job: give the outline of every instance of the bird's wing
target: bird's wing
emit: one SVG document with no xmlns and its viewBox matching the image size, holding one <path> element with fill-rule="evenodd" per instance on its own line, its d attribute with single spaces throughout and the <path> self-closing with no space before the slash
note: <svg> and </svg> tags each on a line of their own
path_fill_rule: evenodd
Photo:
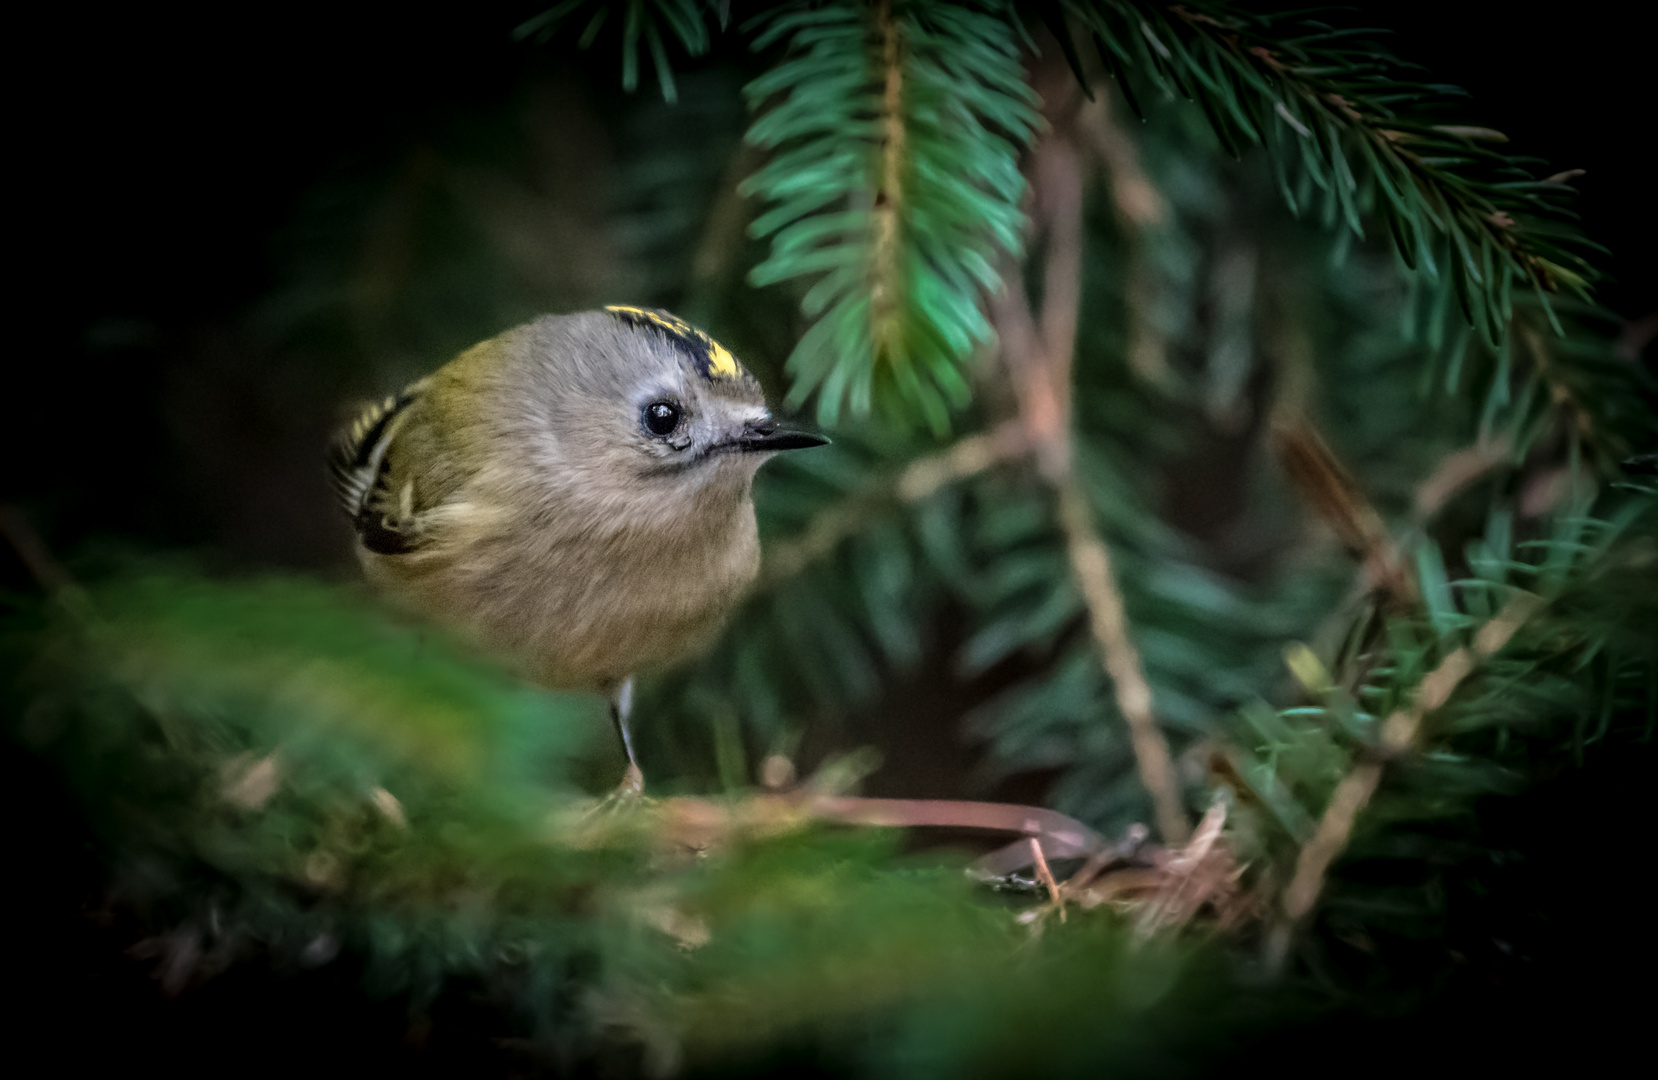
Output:
<svg viewBox="0 0 1658 1080">
<path fill-rule="evenodd" d="M 410 410 L 426 390 L 430 380 L 420 380 L 399 393 L 367 407 L 335 436 L 328 454 L 330 480 L 343 509 L 351 519 L 365 548 L 380 555 L 404 554 L 414 549 L 416 538 L 411 501 L 401 493 L 391 490 L 388 450 Z"/>
</svg>

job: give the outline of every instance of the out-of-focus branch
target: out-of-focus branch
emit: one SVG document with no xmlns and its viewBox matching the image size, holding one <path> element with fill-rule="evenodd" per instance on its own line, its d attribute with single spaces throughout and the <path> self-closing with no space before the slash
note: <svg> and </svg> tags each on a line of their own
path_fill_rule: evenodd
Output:
<svg viewBox="0 0 1658 1080">
<path fill-rule="evenodd" d="M 1060 524 L 1066 538 L 1068 560 L 1088 612 L 1090 627 L 1112 682 L 1116 704 L 1129 728 L 1132 746 L 1142 781 L 1152 798 L 1158 831 L 1167 843 L 1183 843 L 1189 834 L 1189 825 L 1181 803 L 1179 783 L 1168 745 L 1156 722 L 1151 688 L 1129 629 L 1121 595 L 1116 585 L 1108 548 L 1093 527 L 1090 507 L 1074 477 L 1067 477 L 1058 490 Z"/>
<path fill-rule="evenodd" d="M 1382 727 L 1378 754 L 1360 763 L 1339 782 L 1314 833 L 1299 852 L 1295 872 L 1282 897 L 1282 921 L 1268 934 L 1266 959 L 1269 970 L 1281 970 L 1295 929 L 1312 910 L 1322 890 L 1331 864 L 1347 846 L 1359 814 L 1366 808 L 1378 785 L 1386 762 L 1414 747 L 1426 716 L 1442 706 L 1479 664 L 1501 650 L 1543 603 L 1530 593 L 1516 593 L 1496 616 L 1479 630 L 1472 645 L 1458 648 L 1443 659 L 1422 681 L 1408 706 L 1391 714 Z"/>
<path fill-rule="evenodd" d="M 1135 916 L 1140 936 L 1182 928 L 1207 910 L 1222 929 L 1259 913 L 1254 901 L 1237 887 L 1243 871 L 1224 835 L 1225 804 L 1214 804 L 1189 842 L 1178 847 L 1148 843 L 1145 825 L 1133 825 L 1116 844 L 1074 819 L 1047 808 L 976 801 L 862 798 L 838 794 L 839 779 L 819 776 L 791 790 L 724 798 L 672 797 L 640 804 L 627 813 L 595 815 L 588 810 L 573 811 L 554 820 L 549 838 L 560 844 L 587 847 L 646 838 L 661 854 L 682 857 L 730 847 L 752 837 L 778 835 L 823 822 L 858 827 L 942 829 L 980 835 L 1006 834 L 1018 837 L 977 860 L 970 872 L 981 881 L 1004 882 L 1029 869 L 1047 894 L 1048 906 L 1026 911 L 1019 920 L 1028 923 L 1073 903 L 1089 909 L 1106 903 Z M 1084 860 L 1062 881 L 1056 861 Z"/>
<path fill-rule="evenodd" d="M 52 600 L 56 601 L 73 617 L 84 620 L 91 618 L 93 611 L 85 592 L 53 555 L 21 509 L 0 503 L 0 535 L 12 548 L 27 570 Z"/>
<path fill-rule="evenodd" d="M 1027 454 L 1029 447 L 1023 425 L 1011 420 L 993 430 L 964 437 L 946 449 L 911 461 L 893 482 L 861 496 L 855 496 L 817 516 L 802 533 L 767 548 L 759 587 L 763 588 L 797 574 L 813 562 L 830 554 L 839 544 L 867 526 L 870 514 L 896 499 L 900 503 L 919 502 L 949 484 L 964 480 Z"/>
<path fill-rule="evenodd" d="M 1419 599 L 1415 581 L 1404 564 L 1380 516 L 1308 418 L 1298 413 L 1282 412 L 1274 419 L 1271 435 L 1274 449 L 1291 483 L 1317 516 L 1330 526 L 1345 547 L 1363 565 L 1372 590 L 1393 608 L 1412 607 Z"/>
<path fill-rule="evenodd" d="M 1109 174 L 1111 197 L 1120 219 L 1137 227 L 1144 228 L 1161 224 L 1167 219 L 1167 208 L 1163 196 L 1144 171 L 1135 141 L 1117 122 L 1111 106 L 1115 96 L 1108 83 L 1094 85 L 1094 99 L 1081 105 L 1076 130 L 1084 146 L 1094 155 Z"/>
<path fill-rule="evenodd" d="M 696 313 L 733 276 L 750 218 L 749 202 L 739 191 L 740 182 L 755 171 L 762 155 L 757 148 L 746 142 L 740 142 L 727 162 L 716 197 L 693 254 L 688 290 L 693 300 L 687 305 L 688 313 Z"/>
<path fill-rule="evenodd" d="M 1512 450 L 1509 438 L 1500 435 L 1489 440 L 1484 440 L 1447 455 L 1417 487 L 1414 500 L 1415 513 L 1419 521 L 1432 520 L 1458 493 L 1510 460 Z"/>
<path fill-rule="evenodd" d="M 901 473 L 895 486 L 896 497 L 905 502 L 920 501 L 947 485 L 983 472 L 997 465 L 1023 456 L 1030 448 L 1020 423 L 1009 421 L 988 432 L 965 437 L 944 451 L 913 460 Z"/>
<path fill-rule="evenodd" d="M 1190 833 L 1168 744 L 1156 723 L 1151 690 L 1129 628 L 1108 549 L 1094 525 L 1090 506 L 1074 474 L 1071 441 L 1071 372 L 1080 299 L 1083 177 L 1082 158 L 1078 145 L 1078 92 L 1064 64 L 1049 62 L 1035 73 L 1050 127 L 1033 152 L 1030 164 L 1034 228 L 1045 242 L 1044 301 L 1040 316 L 1034 315 L 1016 274 L 1004 274 L 1004 287 L 991 304 L 1004 362 L 1017 399 L 1021 417 L 1041 471 L 1058 495 L 1058 514 L 1072 572 L 1087 609 L 1090 627 L 1110 678 L 1118 707 L 1128 725 L 1140 777 L 1151 798 L 1159 831 L 1166 843 L 1182 843 Z"/>
<path fill-rule="evenodd" d="M 630 813 L 595 815 L 588 809 L 577 809 L 553 821 L 553 837 L 560 843 L 592 847 L 641 830 L 653 836 L 662 848 L 699 851 L 725 846 L 742 837 L 786 832 L 813 822 L 834 822 L 857 827 L 932 828 L 1015 836 L 1023 858 L 997 861 L 979 867 L 980 875 L 1011 872 L 1032 864 L 1031 842 L 1037 843 L 1045 860 L 1089 858 L 1111 850 L 1106 840 L 1086 825 L 1062 813 L 1039 807 L 978 801 L 866 798 L 824 791 L 810 780 L 793 790 L 720 799 L 687 796 L 653 800 Z"/>
<path fill-rule="evenodd" d="M 1168 215 L 1165 199 L 1143 170 L 1135 140 L 1118 122 L 1112 108 L 1115 93 L 1110 85 L 1102 82 L 1094 87 L 1094 99 L 1081 106 L 1076 127 L 1083 149 L 1097 162 L 1114 206 L 1125 243 L 1127 291 L 1124 313 L 1128 323 L 1127 357 L 1131 370 L 1150 383 L 1161 383 L 1170 376 L 1165 336 L 1148 314 L 1154 301 L 1153 275 L 1145 257 L 1145 232 L 1162 224 Z"/>
</svg>

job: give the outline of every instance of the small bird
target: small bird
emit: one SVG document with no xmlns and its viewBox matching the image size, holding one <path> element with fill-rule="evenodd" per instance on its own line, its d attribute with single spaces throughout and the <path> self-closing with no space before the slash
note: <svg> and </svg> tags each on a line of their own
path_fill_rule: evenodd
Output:
<svg viewBox="0 0 1658 1080">
<path fill-rule="evenodd" d="M 547 687 L 596 690 L 606 694 L 630 764 L 620 790 L 637 794 L 643 785 L 627 724 L 633 673 L 679 660 L 711 638 L 758 575 L 759 545 L 751 488 L 757 470 L 774 452 L 822 445 L 827 439 L 774 422 L 757 379 L 710 336 L 667 312 L 621 305 L 570 315 L 544 316 L 466 350 L 436 372 L 365 410 L 337 436 L 329 454 L 332 483 L 357 533 L 357 552 L 369 581 L 435 619 L 460 628 L 489 648 L 515 658 L 531 678 Z"/>
</svg>

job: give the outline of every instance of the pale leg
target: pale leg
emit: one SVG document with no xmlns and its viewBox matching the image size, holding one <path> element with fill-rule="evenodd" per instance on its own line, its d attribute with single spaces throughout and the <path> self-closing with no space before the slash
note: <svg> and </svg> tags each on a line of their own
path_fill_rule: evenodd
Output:
<svg viewBox="0 0 1658 1080">
<path fill-rule="evenodd" d="M 627 756 L 628 764 L 624 777 L 615 794 L 619 796 L 637 796 L 642 793 L 644 782 L 643 775 L 637 763 L 628 726 L 633 694 L 633 678 L 629 678 L 623 681 L 613 694 L 611 700 L 611 715 Z"/>
</svg>

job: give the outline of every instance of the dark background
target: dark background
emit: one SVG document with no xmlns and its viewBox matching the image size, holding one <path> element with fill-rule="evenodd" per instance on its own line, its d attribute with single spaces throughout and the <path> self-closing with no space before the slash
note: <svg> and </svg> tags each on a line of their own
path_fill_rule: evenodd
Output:
<svg viewBox="0 0 1658 1080">
<path fill-rule="evenodd" d="M 348 541 L 321 481 L 320 450 L 342 399 L 362 390 L 365 372 L 314 367 L 323 351 L 287 353 L 261 336 L 260 305 L 292 276 L 300 210 L 320 184 L 379 166 L 428 131 L 495 108 L 527 83 L 568 67 L 601 98 L 618 95 L 611 52 L 585 59 L 509 40 L 509 31 L 538 4 L 463 4 L 446 11 L 389 5 L 289 5 L 175 9 L 72 7 L 14 26 L 12 133 L 15 299 L 5 402 L 3 502 L 22 505 L 53 551 L 88 560 L 112 537 L 150 547 L 185 548 L 237 565 L 348 572 Z M 1648 29 L 1629 22 L 1630 4 L 1582 3 L 1521 19 L 1510 6 L 1399 2 L 1362 4 L 1354 19 L 1396 30 L 1395 52 L 1471 92 L 1463 121 L 1506 131 L 1513 151 L 1545 159 L 1538 173 L 1583 167 L 1581 210 L 1588 235 L 1611 248 L 1600 298 L 1628 320 L 1658 313 L 1658 274 L 1650 165 L 1655 119 Z M 27 939 L 17 971 L 46 1021 L 34 1034 L 64 1054 L 163 1059 L 204 1070 L 263 1071 L 344 1039 L 373 1056 L 408 1039 L 400 1005 L 360 1005 L 350 971 L 273 996 L 259 971 L 234 972 L 216 992 L 167 1007 L 142 965 L 121 956 L 123 928 L 87 918 L 81 904 L 96 890 L 97 865 L 75 855 L 73 810 L 7 748 L 5 818 L 25 833 L 13 866 L 47 868 L 44 888 L 12 894 L 11 927 Z M 1535 891 L 1529 931 L 1547 955 L 1580 957 L 1469 999 L 1469 1022 L 1575 1026 L 1577 1013 L 1556 1011 L 1547 988 L 1608 986 L 1615 920 L 1599 923 L 1594 893 L 1575 889 L 1581 866 L 1612 867 L 1629 856 L 1592 839 L 1644 776 L 1647 762 L 1629 762 L 1599 787 L 1565 776 L 1494 822 L 1546 852 L 1506 888 Z M 1388 1044 L 1370 1027 L 1349 1034 L 1383 1058 L 1407 1054 L 1459 1020 L 1447 1013 L 1410 1040 Z M 30 589 L 23 567 L 0 554 L 0 588 Z M 245 1035 L 247 1056 L 223 1056 Z M 279 1047 L 268 1044 L 276 1029 L 294 1034 Z M 444 1029 L 468 1037 L 465 1019 Z"/>
<path fill-rule="evenodd" d="M 609 34 L 591 56 L 512 42 L 509 30 L 539 7 L 533 3 L 485 3 L 440 10 L 388 5 L 233 7 L 214 10 L 117 7 L 63 9 L 21 29 L 13 143 L 17 297 L 4 447 L 9 472 L 0 497 L 27 506 L 56 549 L 73 549 L 88 536 L 108 534 L 159 544 L 203 545 L 254 564 L 344 568 L 345 532 L 332 520 L 318 471 L 293 450 L 300 439 L 320 446 L 347 391 L 361 391 L 361 371 L 271 369 L 296 360 L 259 338 L 258 304 L 294 276 L 291 253 L 319 239 L 296 234 L 299 209 L 320 184 L 379 167 L 428 132 L 489 112 L 530 82 L 574 69 L 599 108 L 619 95 Z M 1346 18 L 1393 29 L 1395 51 L 1439 80 L 1468 88 L 1465 121 L 1508 132 L 1511 151 L 1543 158 L 1539 174 L 1580 167 L 1581 212 L 1589 236 L 1610 248 L 1600 299 L 1627 320 L 1658 312 L 1658 228 L 1650 202 L 1654 104 L 1647 34 L 1622 5 L 1595 1 L 1552 10 L 1546 19 L 1518 18 L 1509 7 L 1408 2 L 1363 4 Z M 312 230 L 330 220 L 312 206 L 303 219 Z M 3 582 L 22 584 L 8 565 Z"/>
</svg>

